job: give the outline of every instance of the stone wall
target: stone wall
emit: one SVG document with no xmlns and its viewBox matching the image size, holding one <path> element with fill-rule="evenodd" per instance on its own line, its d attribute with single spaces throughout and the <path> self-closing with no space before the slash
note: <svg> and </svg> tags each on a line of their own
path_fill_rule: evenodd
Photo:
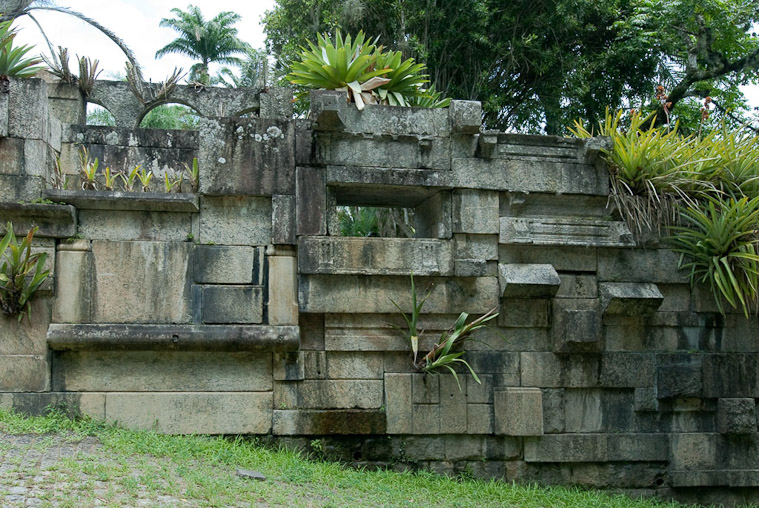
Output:
<svg viewBox="0 0 759 508">
<path fill-rule="evenodd" d="M 133 129 L 146 110 L 112 83 L 98 83 L 91 98 L 120 113 L 120 128 L 81 126 L 84 98 L 60 85 L 15 80 L 0 100 L 0 224 L 12 219 L 18 233 L 39 224 L 35 248 L 47 250 L 53 275 L 36 299 L 31 321 L 0 316 L 0 405 L 33 412 L 52 404 L 129 426 L 175 433 L 258 434 L 305 446 L 318 437 L 329 455 L 349 462 L 548 483 L 577 484 L 697 501 L 741 501 L 758 499 L 759 465 L 756 400 L 759 396 L 759 323 L 740 314 L 721 315 L 704 287 L 691 288 L 677 267 L 677 256 L 653 241 L 639 245 L 608 203 L 608 172 L 598 155 L 605 141 L 517 135 L 482 130 L 479 103 L 454 100 L 448 109 L 429 110 L 371 106 L 359 113 L 336 92 L 313 93 L 309 120 L 293 119 L 287 91 L 203 91 L 220 105 L 225 93 L 231 102 L 220 109 L 194 105 L 204 115 L 198 132 Z M 66 172 L 75 173 L 75 154 L 81 144 L 112 167 L 146 164 L 160 172 L 198 158 L 201 176 L 199 193 L 160 194 L 48 189 L 53 159 L 59 154 Z M 394 302 L 409 311 L 411 272 L 421 293 L 429 294 L 422 319 L 424 350 L 465 311 L 476 316 L 498 308 L 497 323 L 469 345 L 465 357 L 479 376 L 424 375 L 414 370 Z M 336 210 L 345 205 L 402 207 L 414 210 L 416 238 L 349 238 L 338 236 Z M 189 104 L 192 91 L 180 87 L 175 100 Z M 42 196 L 64 204 L 30 204 Z"/>
</svg>

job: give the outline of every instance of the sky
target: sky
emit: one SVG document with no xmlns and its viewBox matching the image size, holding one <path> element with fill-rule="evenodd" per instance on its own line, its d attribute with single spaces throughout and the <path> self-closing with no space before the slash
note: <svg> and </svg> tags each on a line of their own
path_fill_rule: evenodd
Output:
<svg viewBox="0 0 759 508">
<path fill-rule="evenodd" d="M 163 81 L 175 67 L 182 67 L 186 73 L 194 62 L 188 58 L 177 55 L 167 55 L 156 61 L 155 52 L 173 40 L 177 34 L 169 28 L 159 28 L 160 19 L 174 17 L 170 11 L 176 7 L 186 10 L 187 5 L 175 0 L 72 0 L 68 2 L 57 0 L 55 5 L 68 7 L 92 17 L 122 38 L 135 54 L 143 70 L 143 75 L 154 82 Z M 60 13 L 37 10 L 32 13 L 41 24 L 55 48 L 59 45 L 69 48 L 71 69 L 76 72 L 75 55 L 86 56 L 100 61 L 99 68 L 103 70 L 99 77 L 103 79 L 112 79 L 124 74 L 124 63 L 126 59 L 116 45 L 96 29 L 72 16 Z M 264 35 L 260 21 L 266 10 L 273 9 L 276 0 L 219 1 L 211 0 L 188 0 L 200 8 L 206 19 L 210 19 L 223 10 L 230 10 L 239 14 L 242 20 L 236 24 L 239 37 L 256 48 L 264 48 Z M 17 39 L 20 43 L 36 45 L 39 51 L 47 53 L 46 44 L 38 29 L 31 19 L 24 15 L 16 24 L 23 29 Z M 759 108 L 759 86 L 755 85 L 743 88 L 751 106 Z M 218 68 L 211 65 L 211 75 Z"/>
<path fill-rule="evenodd" d="M 91 17 L 118 35 L 135 54 L 146 78 L 155 82 L 164 80 L 172 71 L 174 67 L 180 67 L 187 71 L 194 62 L 188 58 L 176 55 L 166 55 L 157 61 L 154 53 L 177 37 L 177 33 L 170 29 L 158 27 L 161 18 L 172 18 L 171 9 L 177 7 L 186 11 L 187 4 L 173 0 L 71 0 L 67 2 L 58 0 L 55 5 L 69 8 Z M 42 26 L 54 47 L 60 45 L 69 48 L 70 66 L 75 72 L 74 55 L 86 56 L 100 61 L 99 68 L 104 72 L 98 77 L 109 80 L 115 74 L 124 74 L 125 57 L 116 45 L 94 27 L 70 15 L 36 9 L 32 13 Z M 236 25 L 239 38 L 249 43 L 255 48 L 263 48 L 265 36 L 260 21 L 266 10 L 274 8 L 274 0 L 253 0 L 235 2 L 207 0 L 189 0 L 191 4 L 199 7 L 206 19 L 210 19 L 223 10 L 232 10 L 242 17 Z M 25 44 L 34 44 L 40 52 L 48 53 L 46 44 L 37 27 L 27 15 L 15 22 L 22 28 L 16 40 Z"/>
</svg>

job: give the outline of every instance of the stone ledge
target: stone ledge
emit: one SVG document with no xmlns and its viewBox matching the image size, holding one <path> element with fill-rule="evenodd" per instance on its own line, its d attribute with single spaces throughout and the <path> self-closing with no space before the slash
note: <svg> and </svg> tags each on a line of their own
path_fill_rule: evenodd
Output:
<svg viewBox="0 0 759 508">
<path fill-rule="evenodd" d="M 69 204 L 74 206 L 78 209 L 91 210 L 153 211 L 158 212 L 189 212 L 193 213 L 199 211 L 199 202 L 197 194 L 185 193 L 124 192 L 118 191 L 87 191 L 47 189 L 45 193 L 45 197 L 52 200 Z"/>
<path fill-rule="evenodd" d="M 35 226 L 39 227 L 36 237 L 45 237 L 62 238 L 75 236 L 77 220 L 75 208 L 69 205 L 37 204 L 28 204 L 9 202 L 0 202 L 0 233 L 5 234 L 5 226 L 8 220 L 13 223 L 16 236 L 24 235 Z"/>
<path fill-rule="evenodd" d="M 259 325 L 243 326 L 221 325 L 155 325 L 95 324 L 51 324 L 47 333 L 47 345 L 53 350 L 168 350 L 201 351 L 298 351 L 300 340 L 299 326 L 267 326 Z"/>
</svg>

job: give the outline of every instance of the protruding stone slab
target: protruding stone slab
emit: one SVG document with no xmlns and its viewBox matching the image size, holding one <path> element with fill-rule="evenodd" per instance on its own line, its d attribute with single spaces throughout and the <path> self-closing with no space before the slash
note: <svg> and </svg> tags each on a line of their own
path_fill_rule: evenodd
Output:
<svg viewBox="0 0 759 508">
<path fill-rule="evenodd" d="M 635 245 L 633 237 L 626 225 L 620 221 L 609 221 L 590 218 L 552 217 L 501 217 L 500 222 L 500 243 L 505 244 L 530 245 L 549 245 L 603 247 L 617 247 L 626 246 L 630 247 Z"/>
<path fill-rule="evenodd" d="M 133 192 L 111 191 L 93 191 L 46 189 L 45 196 L 50 200 L 69 204 L 83 210 L 114 210 L 137 211 L 172 212 L 199 212 L 199 202 L 197 194 L 185 193 Z"/>
<path fill-rule="evenodd" d="M 514 387 L 494 390 L 494 398 L 495 430 L 497 435 L 522 436 L 538 436 L 543 435 L 543 410 L 542 393 L 539 388 Z"/>
<path fill-rule="evenodd" d="M 48 346 L 53 350 L 169 350 L 194 351 L 297 351 L 300 340 L 298 326 L 215 325 L 211 326 L 197 325 L 151 325 L 83 324 L 79 325 L 51 324 L 48 329 L 47 336 Z"/>
<path fill-rule="evenodd" d="M 412 273 L 419 276 L 434 275 L 453 275 L 453 266 L 452 243 L 448 241 L 429 239 L 323 237 L 302 237 L 299 241 L 298 254 L 299 272 L 303 274 L 315 274 L 408 275 Z"/>
<path fill-rule="evenodd" d="M 6 223 L 9 221 L 13 223 L 15 236 L 25 235 L 35 226 L 39 228 L 35 236 L 40 237 L 67 238 L 76 235 L 76 211 L 74 207 L 66 205 L 32 204 L 9 202 L 0 202 L 0 234 L 4 235 L 6 231 Z"/>
<path fill-rule="evenodd" d="M 722 398 L 718 399 L 717 420 L 718 429 L 721 434 L 753 434 L 757 432 L 756 404 L 754 398 Z"/>
<path fill-rule="evenodd" d="M 560 277 L 552 265 L 548 264 L 499 264 L 499 286 L 501 290 L 501 295 L 505 298 L 551 298 L 556 295 L 561 283 Z"/>
<path fill-rule="evenodd" d="M 452 100 L 449 109 L 450 121 L 453 132 L 463 134 L 477 134 L 482 124 L 482 111 L 480 102 L 476 101 Z"/>
<path fill-rule="evenodd" d="M 600 283 L 599 288 L 602 312 L 606 315 L 629 316 L 644 316 L 653 314 L 658 310 L 664 298 L 655 283 Z"/>
</svg>

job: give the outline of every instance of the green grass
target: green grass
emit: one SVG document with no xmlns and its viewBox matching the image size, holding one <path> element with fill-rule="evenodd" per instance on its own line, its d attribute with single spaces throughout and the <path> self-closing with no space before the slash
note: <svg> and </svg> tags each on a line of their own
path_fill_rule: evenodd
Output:
<svg viewBox="0 0 759 508">
<path fill-rule="evenodd" d="M 297 452 L 262 447 L 242 438 L 191 436 L 169 436 L 143 431 L 130 431 L 88 419 L 73 420 L 54 412 L 45 417 L 26 417 L 0 409 L 0 432 L 7 434 L 53 434 L 64 441 L 75 442 L 87 436 L 95 436 L 103 445 L 103 452 L 94 456 L 81 454 L 61 459 L 46 471 L 51 489 L 42 495 L 45 501 L 66 506 L 116 505 L 133 503 L 135 498 L 150 500 L 152 506 L 170 505 L 178 499 L 183 505 L 198 506 L 339 506 L 534 507 L 672 507 L 683 506 L 654 500 L 637 500 L 578 488 L 519 486 L 506 483 L 447 478 L 426 472 L 412 473 L 356 470 L 334 463 L 308 460 Z M 234 473 L 237 467 L 261 471 L 268 481 L 252 482 L 238 478 Z M 41 446 L 50 446 L 56 441 L 45 439 Z M 162 496 L 173 496 L 173 501 L 162 501 Z"/>
</svg>

